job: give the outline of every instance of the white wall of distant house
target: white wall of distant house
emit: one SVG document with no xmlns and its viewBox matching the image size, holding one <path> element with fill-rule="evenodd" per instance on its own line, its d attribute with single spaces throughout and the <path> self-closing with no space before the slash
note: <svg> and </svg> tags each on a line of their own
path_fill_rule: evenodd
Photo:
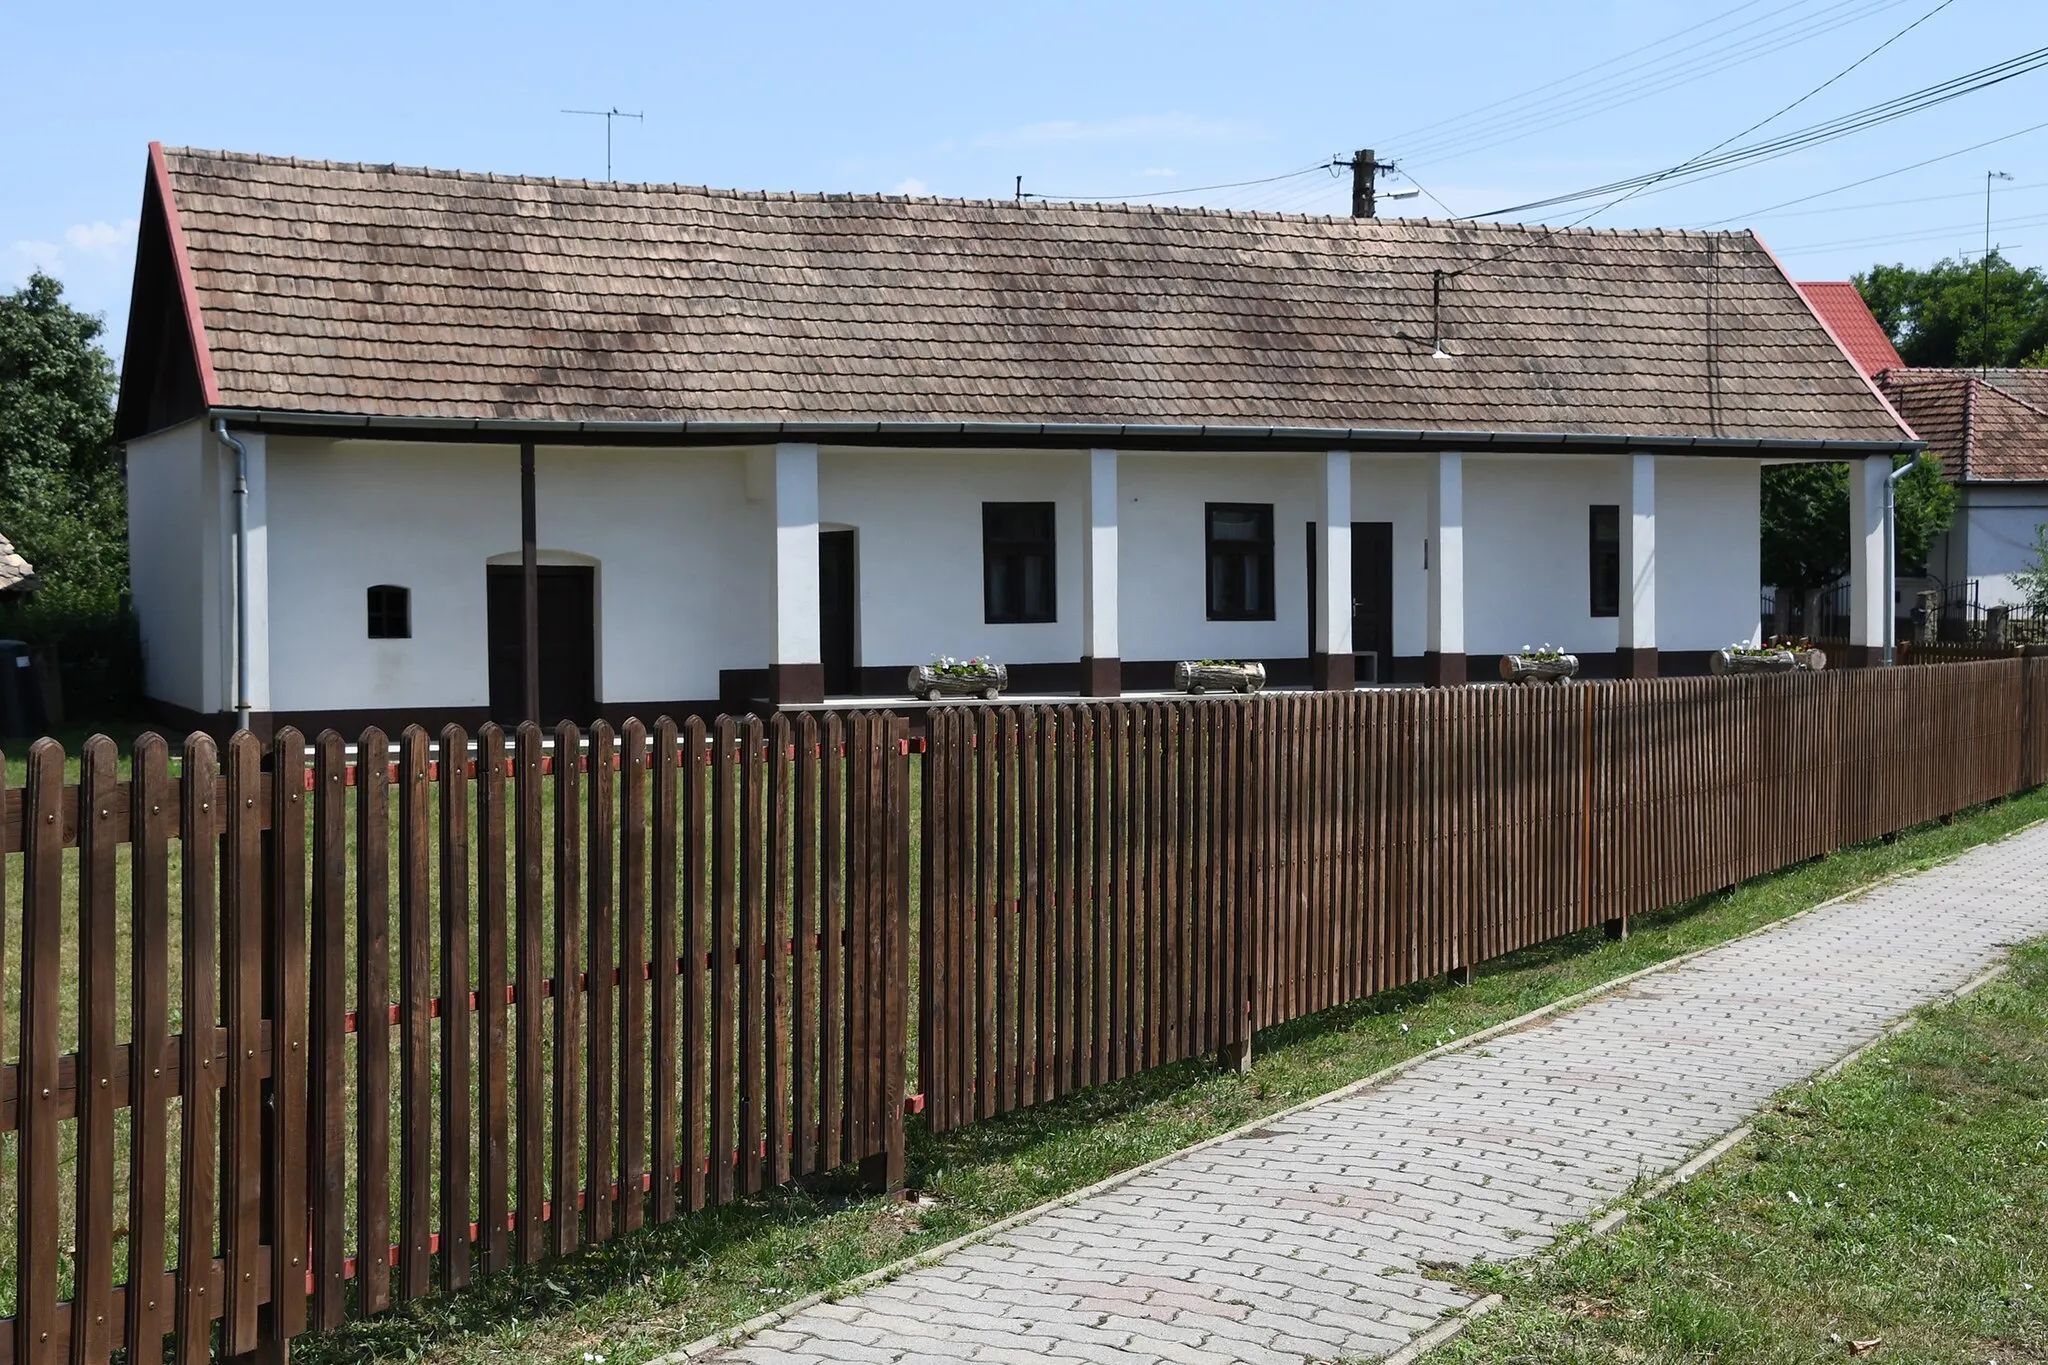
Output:
<svg viewBox="0 0 2048 1365">
<path fill-rule="evenodd" d="M 148 696 L 195 711 L 211 712 L 228 704 L 222 686 L 220 617 L 217 594 L 220 583 L 219 458 L 217 445 L 197 420 L 128 443 L 126 454 L 131 592 L 141 631 L 144 660 L 144 690 Z"/>
<path fill-rule="evenodd" d="M 2017 604 L 2025 598 L 2012 576 L 2032 563 L 2037 527 L 2048 522 L 2048 484 L 2023 483 L 2003 486 L 1973 485 L 1964 490 L 1964 505 L 1958 511 L 1967 570 L 1963 577 L 1979 580 L 1979 600 L 1985 605 Z M 1939 571 L 1940 552 L 1930 553 L 1930 568 Z"/>
<path fill-rule="evenodd" d="M 270 703 L 279 710 L 484 706 L 489 701 L 486 566 L 495 557 L 519 554 L 520 528 L 517 451 L 489 446 L 283 439 L 271 441 L 268 454 L 271 594 Z M 766 665 L 770 604 L 762 552 L 768 541 L 767 506 L 744 496 L 743 457 L 735 452 L 543 448 L 536 455 L 538 538 L 543 562 L 592 563 L 597 577 L 600 700 L 621 702 L 714 699 L 720 666 Z M 367 639 L 366 593 L 373 584 L 394 584 L 411 590 L 411 639 Z"/>
</svg>

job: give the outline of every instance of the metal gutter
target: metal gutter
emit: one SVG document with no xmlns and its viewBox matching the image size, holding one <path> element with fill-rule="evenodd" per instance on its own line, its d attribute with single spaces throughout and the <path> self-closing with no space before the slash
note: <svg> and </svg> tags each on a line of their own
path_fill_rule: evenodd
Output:
<svg viewBox="0 0 2048 1365">
<path fill-rule="evenodd" d="M 1129 449 L 1312 450 L 1337 448 L 1474 451 L 1488 449 L 1606 453 L 1635 450 L 1716 455 L 1804 455 L 1816 458 L 1846 458 L 1884 453 L 1914 454 L 1926 445 L 1902 431 L 1897 441 L 1549 432 L 1498 432 L 1445 429 L 1001 422 L 526 421 L 507 419 L 378 416 L 214 407 L 208 417 L 267 432 L 505 442 L 525 440 L 563 444 L 753 444 L 782 441 L 835 445 L 987 446 L 1073 448 L 1093 443 Z"/>
</svg>

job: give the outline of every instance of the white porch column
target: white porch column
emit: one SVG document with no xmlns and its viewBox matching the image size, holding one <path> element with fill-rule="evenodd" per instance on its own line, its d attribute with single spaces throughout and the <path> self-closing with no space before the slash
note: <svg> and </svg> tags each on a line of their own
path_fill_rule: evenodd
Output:
<svg viewBox="0 0 2048 1365">
<path fill-rule="evenodd" d="M 1467 681 L 1465 626 L 1465 570 L 1463 548 L 1463 482 L 1461 453 L 1447 452 L 1434 455 L 1430 486 L 1429 537 L 1425 544 L 1429 596 L 1424 677 L 1431 685 L 1461 685 Z"/>
<path fill-rule="evenodd" d="M 1113 449 L 1094 449 L 1088 452 L 1087 517 L 1083 547 L 1082 649 L 1080 663 L 1080 691 L 1084 696 L 1111 697 L 1121 694 L 1119 615 L 1118 452 Z"/>
<path fill-rule="evenodd" d="M 1352 459 L 1349 450 L 1332 450 L 1323 457 L 1319 487 L 1318 534 L 1316 540 L 1316 618 L 1313 624 L 1312 680 L 1315 686 L 1324 690 L 1351 691 L 1355 680 L 1355 658 L 1353 638 L 1352 525 Z"/>
<path fill-rule="evenodd" d="M 1890 456 L 1876 456 L 1850 462 L 1850 504 L 1849 551 L 1851 664 L 1870 666 L 1880 662 L 1887 632 L 1893 630 L 1894 605 L 1886 599 L 1884 504 L 1885 483 L 1893 469 Z"/>
<path fill-rule="evenodd" d="M 1637 452 L 1625 457 L 1628 479 L 1626 499 L 1619 512 L 1621 583 L 1618 650 L 1621 676 L 1646 679 L 1658 675 L 1656 616 L 1656 456 Z"/>
<path fill-rule="evenodd" d="M 773 652 L 770 663 L 769 694 L 774 705 L 822 701 L 824 694 L 820 618 L 819 497 L 817 446 L 808 444 L 780 444 L 772 452 L 772 499 L 775 529 L 773 588 L 775 618 Z"/>
</svg>

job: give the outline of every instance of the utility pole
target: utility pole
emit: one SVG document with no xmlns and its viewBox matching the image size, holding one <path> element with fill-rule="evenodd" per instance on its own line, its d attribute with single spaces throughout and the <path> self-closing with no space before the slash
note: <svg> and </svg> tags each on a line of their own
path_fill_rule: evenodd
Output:
<svg viewBox="0 0 2048 1365">
<path fill-rule="evenodd" d="M 1986 171 L 1984 249 L 1981 261 L 1982 287 L 1982 306 L 1980 348 L 1980 378 L 1988 371 L 1990 354 L 1990 291 L 1989 268 L 1991 249 L 1991 223 L 1992 189 L 1994 180 L 2012 181 L 2014 176 L 2004 172 Z"/>
<path fill-rule="evenodd" d="M 605 119 L 606 135 L 606 182 L 613 180 L 612 166 L 612 127 L 614 119 L 627 118 L 644 121 L 644 112 L 626 113 L 614 107 L 606 110 L 562 109 L 562 113 L 574 115 L 601 117 Z"/>
<path fill-rule="evenodd" d="M 1380 169 L 1372 149 L 1360 149 L 1354 153 L 1350 164 L 1352 173 L 1352 199 L 1351 216 L 1355 218 L 1373 218 L 1375 214 L 1375 181 Z"/>
</svg>

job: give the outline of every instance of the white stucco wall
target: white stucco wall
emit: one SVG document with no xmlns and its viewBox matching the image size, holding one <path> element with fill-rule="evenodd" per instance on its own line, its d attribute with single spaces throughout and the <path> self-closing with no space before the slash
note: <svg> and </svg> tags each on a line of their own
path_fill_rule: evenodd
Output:
<svg viewBox="0 0 2048 1365">
<path fill-rule="evenodd" d="M 1952 583 L 1975 577 L 1979 583 L 1980 602 L 1986 606 L 2019 603 L 2023 598 L 2011 576 L 2031 563 L 2037 526 L 2048 522 L 2048 486 L 2031 483 L 2008 486 L 1973 485 L 1964 490 L 1957 516 L 1961 544 L 1956 558 L 1967 563 L 1967 571 L 1950 579 Z M 1930 555 L 1930 567 L 1939 570 L 1939 548 Z"/>
<path fill-rule="evenodd" d="M 873 452 L 825 450 L 819 460 L 819 517 L 823 529 L 854 529 L 857 561 L 857 664 L 866 667 L 908 667 L 939 655 L 991 657 L 1007 663 L 1073 662 L 1081 656 L 1082 537 L 1086 516 L 1086 452 Z M 983 502 L 1054 502 L 1056 620 L 1048 623 L 990 624 L 985 621 L 983 581 Z"/>
<path fill-rule="evenodd" d="M 1466 649 L 1470 655 L 1496 654 L 1546 642 L 1576 652 L 1613 652 L 1618 642 L 1617 618 L 1594 618 L 1590 612 L 1589 506 L 1625 502 L 1625 463 L 1613 458 L 1492 457 L 1468 455 L 1465 462 Z"/>
<path fill-rule="evenodd" d="M 1224 457 L 1125 453 L 1119 461 L 1121 657 L 1126 660 L 1166 660 L 1207 657 L 1302 658 L 1308 653 L 1306 525 L 1316 517 L 1317 487 L 1324 456 Z M 1275 620 L 1230 622 L 1207 620 L 1205 504 L 1209 502 L 1270 503 L 1274 506 Z"/>
<path fill-rule="evenodd" d="M 1714 650 L 1736 641 L 1755 643 L 1760 638 L 1760 543 L 1759 520 L 1760 463 L 1732 458 L 1660 458 L 1657 467 L 1658 647 L 1662 650 Z"/>
<path fill-rule="evenodd" d="M 517 556 L 520 534 L 517 450 L 509 447 L 279 439 L 269 445 L 271 705 L 280 710 L 482 706 L 488 703 L 486 565 L 494 556 Z M 744 496 L 743 457 L 737 452 L 542 449 L 536 455 L 537 532 L 544 562 L 593 563 L 597 577 L 600 699 L 612 703 L 716 698 L 719 668 L 766 667 L 770 624 L 765 573 L 769 508 Z M 383 582 L 411 588 L 413 636 L 406 640 L 371 640 L 366 637 L 365 589 Z"/>
<path fill-rule="evenodd" d="M 196 711 L 214 711 L 226 704 L 222 688 L 220 484 L 217 445 L 197 420 L 126 444 L 131 590 L 143 640 L 146 696 Z"/>
</svg>

